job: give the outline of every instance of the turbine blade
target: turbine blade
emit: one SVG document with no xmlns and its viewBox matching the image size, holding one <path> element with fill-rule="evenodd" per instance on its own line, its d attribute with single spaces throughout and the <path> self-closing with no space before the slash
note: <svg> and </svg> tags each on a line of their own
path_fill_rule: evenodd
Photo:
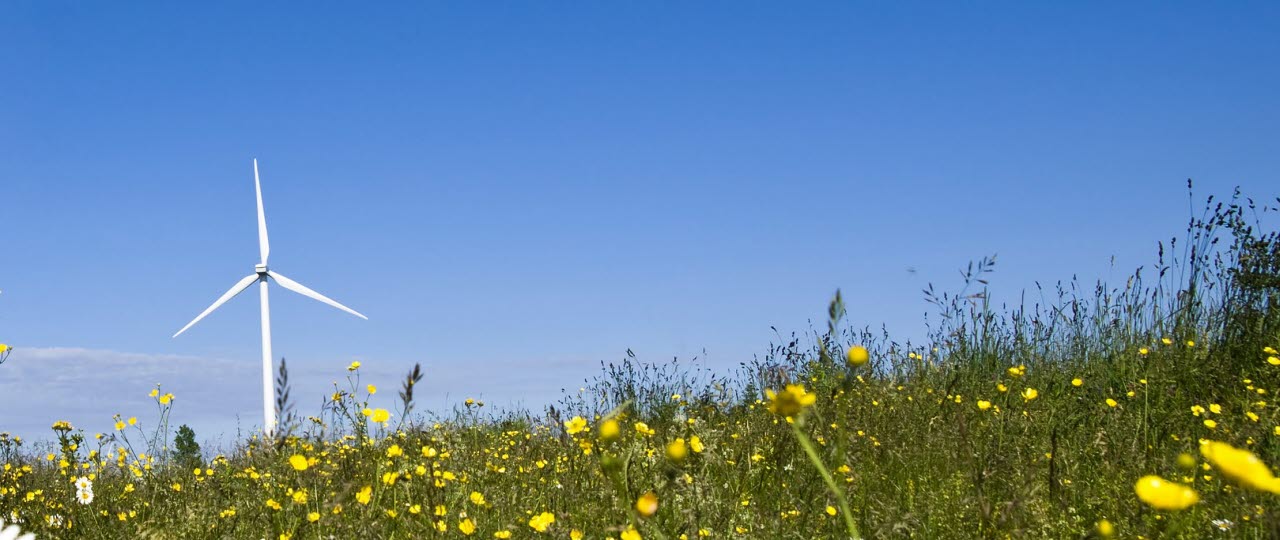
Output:
<svg viewBox="0 0 1280 540">
<path fill-rule="evenodd" d="M 254 160 L 255 186 L 257 198 L 257 211 L 261 264 L 266 265 L 267 263 L 270 249 L 261 190 L 257 163 L 256 158 Z"/>
<path fill-rule="evenodd" d="M 368 317 L 337 302 L 309 288 L 274 271 L 268 271 L 268 275 L 285 288 L 350 313 L 368 321 Z"/>
<path fill-rule="evenodd" d="M 172 336 L 175 338 L 181 334 L 233 297 L 250 287 L 253 283 L 259 279 L 258 274 L 252 274 L 242 279 L 234 285 L 210 306 L 184 327 Z"/>
</svg>

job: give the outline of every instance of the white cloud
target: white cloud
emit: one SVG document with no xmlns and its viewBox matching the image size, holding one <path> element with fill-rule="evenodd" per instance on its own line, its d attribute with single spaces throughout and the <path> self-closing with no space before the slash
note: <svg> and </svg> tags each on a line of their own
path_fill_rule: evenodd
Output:
<svg viewBox="0 0 1280 540">
<path fill-rule="evenodd" d="M 184 355 L 139 353 L 69 347 L 47 347 L 17 349 L 0 370 L 0 429 L 32 439 L 51 437 L 49 426 L 55 420 L 66 420 L 89 433 L 110 430 L 113 414 L 118 413 L 154 423 L 157 418 L 156 403 L 147 394 L 159 382 L 164 391 L 178 395 L 170 423 L 200 424 L 220 431 L 234 427 L 236 414 L 260 409 L 260 369 L 255 363 Z"/>
</svg>

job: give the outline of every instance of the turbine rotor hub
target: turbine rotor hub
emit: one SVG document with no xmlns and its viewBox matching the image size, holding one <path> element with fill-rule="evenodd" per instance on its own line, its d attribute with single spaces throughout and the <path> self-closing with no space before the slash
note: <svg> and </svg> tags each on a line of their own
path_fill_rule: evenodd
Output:
<svg viewBox="0 0 1280 540">
<path fill-rule="evenodd" d="M 255 272 L 260 275 L 268 273 L 268 266 L 264 264 L 255 265 Z"/>
</svg>

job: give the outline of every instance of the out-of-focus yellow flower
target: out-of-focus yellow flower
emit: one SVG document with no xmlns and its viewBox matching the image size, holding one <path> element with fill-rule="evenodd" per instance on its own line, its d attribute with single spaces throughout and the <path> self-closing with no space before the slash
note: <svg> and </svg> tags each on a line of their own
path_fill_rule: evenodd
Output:
<svg viewBox="0 0 1280 540">
<path fill-rule="evenodd" d="M 372 384 L 368 384 L 366 388 L 369 394 L 371 395 L 376 394 L 377 390 L 376 386 Z"/>
<path fill-rule="evenodd" d="M 307 521 L 313 523 L 318 522 L 321 516 L 318 512 L 308 512 Z"/>
<path fill-rule="evenodd" d="M 1026 366 L 1021 363 L 1020 365 L 1011 367 L 1006 370 L 1009 375 L 1014 378 L 1019 378 L 1025 375 L 1026 371 Z"/>
<path fill-rule="evenodd" d="M 1114 399 L 1112 398 L 1108 398 L 1105 400 L 1106 406 L 1114 408 L 1118 406 L 1118 402 Z"/>
<path fill-rule="evenodd" d="M 398 444 L 394 444 L 388 448 L 385 455 L 389 458 L 399 457 L 403 455 L 403 450 Z"/>
<path fill-rule="evenodd" d="M 354 361 L 350 363 L 350 364 L 347 368 L 348 371 L 354 371 L 358 370 L 361 366 L 361 362 L 357 361 Z"/>
<path fill-rule="evenodd" d="M 588 425 L 586 420 L 580 416 L 576 416 L 571 419 L 564 422 L 566 432 L 571 435 L 575 435 L 588 430 Z"/>
<path fill-rule="evenodd" d="M 511 531 L 507 530 L 501 530 L 494 533 L 494 538 L 502 540 L 508 539 L 512 537 Z"/>
<path fill-rule="evenodd" d="M 1077 377 L 1078 378 L 1073 378 L 1071 382 L 1072 386 L 1077 387 L 1079 387 L 1083 385 L 1083 381 L 1082 379 Z"/>
<path fill-rule="evenodd" d="M 1173 341 L 1169 338 L 1167 337 L 1163 337 L 1165 338 L 1161 338 L 1161 343 L 1165 345 L 1172 345 Z"/>
<path fill-rule="evenodd" d="M 635 507 L 638 513 L 644 517 L 649 517 L 653 515 L 657 512 L 659 504 L 658 497 L 651 490 L 640 496 L 635 503 Z"/>
<path fill-rule="evenodd" d="M 298 454 L 294 454 L 289 458 L 289 462 L 292 468 L 297 471 L 305 471 L 309 466 L 308 460 L 305 456 Z"/>
<path fill-rule="evenodd" d="M 465 518 L 458 523 L 458 528 L 460 532 L 465 535 L 469 536 L 475 533 L 476 527 L 473 521 L 469 518 Z"/>
<path fill-rule="evenodd" d="M 1098 521 L 1095 528 L 1099 536 L 1103 538 L 1109 538 L 1115 535 L 1115 527 L 1111 522 L 1103 518 L 1102 520 Z"/>
<path fill-rule="evenodd" d="M 796 416 L 806 408 L 813 405 L 816 400 L 816 395 L 806 392 L 803 385 L 789 384 L 782 391 L 776 392 L 770 389 L 765 390 L 769 400 L 768 411 L 778 415 L 788 417 Z"/>
<path fill-rule="evenodd" d="M 1217 422 L 1211 419 L 1205 419 L 1203 422 L 1204 426 L 1210 429 L 1216 429 L 1217 425 Z"/>
<path fill-rule="evenodd" d="M 865 364 L 869 361 L 869 351 L 864 347 L 859 345 L 849 348 L 846 355 L 849 364 L 855 367 L 861 366 Z"/>
<path fill-rule="evenodd" d="M 616 440 L 620 437 L 621 433 L 620 427 L 617 421 L 613 419 L 608 419 L 599 425 L 599 434 L 601 442 L 610 442 Z"/>
<path fill-rule="evenodd" d="M 1280 357 L 1274 356 L 1275 355 L 1267 357 L 1266 361 L 1271 365 L 1276 366 L 1280 366 Z"/>
<path fill-rule="evenodd" d="M 1177 465 L 1181 468 L 1188 471 L 1194 470 L 1197 464 L 1196 459 L 1191 454 L 1183 452 L 1177 457 Z"/>
<path fill-rule="evenodd" d="M 472 503 L 479 506 L 484 506 L 486 503 L 485 497 L 479 492 L 474 492 L 474 491 L 470 493 L 469 499 Z"/>
<path fill-rule="evenodd" d="M 174 399 L 174 395 L 171 393 L 166 393 L 158 398 L 158 402 L 162 405 L 167 405 Z"/>
<path fill-rule="evenodd" d="M 1135 485 L 1135 493 L 1141 501 L 1158 510 L 1179 510 L 1184 509 L 1198 502 L 1199 497 L 1195 490 L 1188 486 L 1167 480 L 1155 475 L 1148 475 L 1139 479 Z"/>
<path fill-rule="evenodd" d="M 1200 445 L 1200 451 L 1203 457 L 1226 476 L 1240 485 L 1255 490 L 1273 493 L 1280 493 L 1280 480 L 1275 477 L 1269 467 L 1250 451 L 1234 447 L 1227 443 L 1215 441 L 1206 441 Z"/>
<path fill-rule="evenodd" d="M 1139 348 L 1138 352 L 1140 356 L 1145 356 L 1149 354 L 1149 348 L 1145 347 L 1140 347 L 1142 348 Z"/>
<path fill-rule="evenodd" d="M 570 532 L 570 540 L 583 540 L 584 536 L 583 532 L 577 529 L 572 529 Z"/>
<path fill-rule="evenodd" d="M 542 513 L 532 516 L 527 524 L 539 533 L 546 532 L 551 525 L 555 523 L 555 516 L 550 512 L 542 512 Z"/>
<path fill-rule="evenodd" d="M 390 418 L 390 414 L 388 410 L 379 408 L 373 410 L 372 414 L 370 416 L 371 420 L 376 423 L 383 423 L 387 422 Z"/>
<path fill-rule="evenodd" d="M 628 528 L 620 534 L 620 540 L 643 540 L 641 534 L 632 527 L 628 525 Z"/>
<path fill-rule="evenodd" d="M 690 449 L 695 453 L 700 453 L 704 451 L 704 446 L 702 442 L 698 436 L 695 435 L 690 438 L 689 443 Z"/>
<path fill-rule="evenodd" d="M 992 405 L 990 401 L 984 400 L 977 400 L 977 406 L 981 411 L 985 411 L 990 409 Z"/>
<path fill-rule="evenodd" d="M 668 444 L 666 448 L 666 454 L 668 459 L 675 463 L 680 463 L 684 461 L 688 453 L 688 448 L 683 438 L 678 438 Z"/>
<path fill-rule="evenodd" d="M 1033 388 L 1026 388 L 1021 394 L 1024 400 L 1028 402 L 1037 398 L 1039 394 L 1037 390 Z"/>
<path fill-rule="evenodd" d="M 355 497 L 358 502 L 363 505 L 368 505 L 371 499 L 372 487 L 368 485 L 366 485 L 357 492 Z"/>
<path fill-rule="evenodd" d="M 834 506 L 828 505 L 827 505 L 825 509 L 826 514 L 830 516 L 836 516 L 837 514 L 837 510 Z"/>
</svg>

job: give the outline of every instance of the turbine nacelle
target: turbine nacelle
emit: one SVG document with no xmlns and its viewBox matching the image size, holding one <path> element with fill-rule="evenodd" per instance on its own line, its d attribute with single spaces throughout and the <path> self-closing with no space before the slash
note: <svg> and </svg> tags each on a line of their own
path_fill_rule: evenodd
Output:
<svg viewBox="0 0 1280 540">
<path fill-rule="evenodd" d="M 266 275 L 269 271 L 268 266 L 264 264 L 258 264 L 254 266 L 255 270 L 255 273 L 261 275 Z"/>
</svg>

